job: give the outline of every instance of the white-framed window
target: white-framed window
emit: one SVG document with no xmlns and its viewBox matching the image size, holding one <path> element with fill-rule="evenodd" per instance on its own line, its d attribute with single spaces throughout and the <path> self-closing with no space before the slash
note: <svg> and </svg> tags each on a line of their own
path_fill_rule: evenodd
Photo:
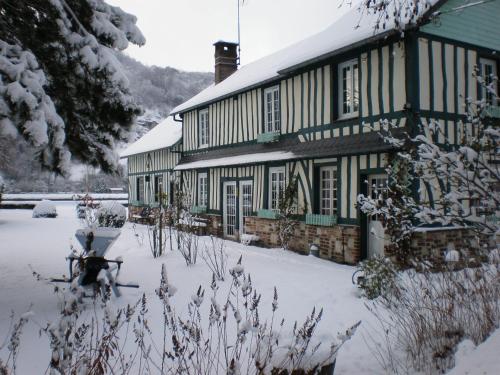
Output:
<svg viewBox="0 0 500 375">
<path fill-rule="evenodd" d="M 199 138 L 199 147 L 208 147 L 209 143 L 209 114 L 208 109 L 204 109 L 199 112 L 199 130 L 198 134 Z"/>
<path fill-rule="evenodd" d="M 265 133 L 274 132 L 280 131 L 280 113 L 279 86 L 275 86 L 264 89 L 264 129 Z"/>
<path fill-rule="evenodd" d="M 285 189 L 285 167 L 273 167 L 269 169 L 269 203 L 268 207 L 272 210 L 277 210 L 279 207 L 279 200 Z"/>
<path fill-rule="evenodd" d="M 207 207 L 208 199 L 208 180 L 207 173 L 198 173 L 198 206 L 200 206 Z"/>
<path fill-rule="evenodd" d="M 484 86 L 490 86 L 497 74 L 497 63 L 494 59 L 481 58 L 479 59 L 480 71 L 480 75 L 484 80 L 485 85 L 481 87 L 481 98 L 484 98 L 488 104 L 496 106 L 498 103 L 495 99 L 494 93 L 498 96 L 498 90 L 497 83 L 495 83 L 493 88 L 494 94 Z"/>
<path fill-rule="evenodd" d="M 334 166 L 329 166 L 327 167 L 321 167 L 319 172 L 320 174 L 320 215 L 337 215 L 337 168 Z"/>
<path fill-rule="evenodd" d="M 338 71 L 338 80 L 339 88 L 338 86 L 339 100 L 339 118 L 349 118 L 358 116 L 359 106 L 359 68 L 358 59 L 354 59 L 349 61 L 339 64 Z"/>
</svg>

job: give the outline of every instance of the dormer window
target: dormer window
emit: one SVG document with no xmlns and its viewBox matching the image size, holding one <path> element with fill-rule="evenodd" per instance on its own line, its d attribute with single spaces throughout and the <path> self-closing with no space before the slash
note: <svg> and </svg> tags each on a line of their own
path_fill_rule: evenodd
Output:
<svg viewBox="0 0 500 375">
<path fill-rule="evenodd" d="M 199 134 L 198 132 L 199 138 L 199 147 L 208 147 L 209 143 L 209 114 L 208 109 L 204 109 L 199 112 Z"/>
<path fill-rule="evenodd" d="M 359 106 L 359 82 L 358 84 L 359 76 L 358 59 L 354 59 L 349 61 L 339 64 L 338 70 L 339 68 L 338 80 L 339 86 L 338 90 L 339 94 L 339 118 L 341 119 L 354 117 L 358 116 Z"/>
<path fill-rule="evenodd" d="M 280 113 L 279 90 L 279 86 L 275 86 L 264 89 L 264 133 L 280 132 Z"/>
</svg>

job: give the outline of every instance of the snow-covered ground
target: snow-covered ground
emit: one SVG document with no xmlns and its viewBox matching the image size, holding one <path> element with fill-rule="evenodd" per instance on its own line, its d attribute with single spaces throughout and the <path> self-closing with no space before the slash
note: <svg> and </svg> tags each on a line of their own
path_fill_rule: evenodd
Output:
<svg viewBox="0 0 500 375">
<path fill-rule="evenodd" d="M 36 201 L 44 199 L 51 200 L 59 201 L 72 200 L 80 200 L 86 193 L 67 193 L 61 192 L 59 193 L 18 193 L 12 194 L 8 193 L 3 195 L 3 200 L 8 201 Z M 93 199 L 102 200 L 124 200 L 128 199 L 128 193 L 90 193 Z"/>
<path fill-rule="evenodd" d="M 273 286 L 277 287 L 279 298 L 278 316 L 283 316 L 290 327 L 296 319 L 301 323 L 314 306 L 324 308 L 324 313 L 318 333 L 333 336 L 360 320 L 362 324 L 353 339 L 345 344 L 338 357 L 335 374 L 384 374 L 383 370 L 372 355 L 366 343 L 367 335 L 373 332 L 376 323 L 364 305 L 364 301 L 358 297 L 356 288 L 351 284 L 352 267 L 276 249 L 266 249 L 226 242 L 226 250 L 229 256 L 228 266 L 233 266 L 242 254 L 245 271 L 251 274 L 254 287 L 262 294 L 261 311 L 263 315 L 270 313 L 273 296 Z M 22 337 L 22 347 L 18 365 L 18 374 L 42 374 L 48 366 L 50 354 L 44 336 L 39 337 L 39 327 L 45 326 L 48 321 L 54 321 L 58 313 L 57 299 L 52 292 L 53 285 L 35 280 L 32 274 L 32 269 L 46 277 L 58 277 L 68 273 L 66 259 L 71 245 L 79 247 L 73 233 L 82 225 L 76 217 L 74 202 L 57 202 L 58 217 L 53 219 L 31 219 L 31 210 L 0 210 L 0 346 L 9 327 L 11 311 L 18 316 L 29 310 L 34 312 L 34 318 L 27 326 Z M 144 236 L 143 245 L 137 240 L 132 224 L 126 223 L 121 235 L 108 254 L 108 258 L 123 257 L 124 263 L 120 277 L 122 282 L 137 281 L 141 289 L 123 289 L 123 297 L 112 302 L 118 305 L 135 302 L 145 292 L 150 308 L 150 327 L 160 327 L 162 317 L 154 290 L 159 286 L 161 265 L 165 262 L 171 283 L 179 289 L 174 300 L 178 312 L 185 311 L 188 303 L 200 284 L 208 286 L 211 279 L 211 273 L 200 256 L 196 265 L 187 267 L 179 253 L 167 251 L 165 256 L 154 260 L 150 252 L 145 227 L 138 225 L 135 230 L 140 236 Z M 481 347 L 471 351 L 476 357 L 481 358 Z M 200 240 L 200 247 L 210 239 L 205 237 Z M 473 374 L 464 370 L 452 374 Z M 480 374 L 494 374 L 487 369 Z M 491 352 L 491 345 L 483 344 Z M 459 364 L 467 360 L 460 357 Z"/>
</svg>

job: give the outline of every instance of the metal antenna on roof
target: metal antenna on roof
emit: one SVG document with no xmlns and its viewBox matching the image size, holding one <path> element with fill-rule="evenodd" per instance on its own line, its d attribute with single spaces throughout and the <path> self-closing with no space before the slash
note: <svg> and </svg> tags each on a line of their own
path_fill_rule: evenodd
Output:
<svg viewBox="0 0 500 375">
<path fill-rule="evenodd" d="M 238 48 L 237 65 L 240 65 L 241 47 L 240 49 L 241 44 L 240 35 L 240 0 L 237 0 L 237 23 L 238 41 Z M 242 0 L 243 2 L 245 1 L 243 0 Z"/>
</svg>

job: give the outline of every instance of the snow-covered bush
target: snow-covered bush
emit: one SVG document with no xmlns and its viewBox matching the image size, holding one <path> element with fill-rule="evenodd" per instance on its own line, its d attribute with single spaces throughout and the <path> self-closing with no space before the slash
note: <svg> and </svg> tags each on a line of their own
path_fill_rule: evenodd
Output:
<svg viewBox="0 0 500 375">
<path fill-rule="evenodd" d="M 48 200 L 43 200 L 36 204 L 36 205 L 33 210 L 32 217 L 35 218 L 53 218 L 57 217 L 57 213 L 55 204 L 52 201 Z"/>
<path fill-rule="evenodd" d="M 373 352 L 389 373 L 421 372 L 427 374 L 440 374 L 454 366 L 454 353 L 459 343 L 465 339 L 471 340 L 477 345 L 485 340 L 500 324 L 500 269 L 497 264 L 492 263 L 473 268 L 465 268 L 454 271 L 452 266 L 448 271 L 438 272 L 407 270 L 396 279 L 392 288 L 380 298 L 373 301 L 369 307 L 381 325 L 379 332 L 383 335 L 372 343 Z M 384 342 L 382 346 L 377 340 Z"/>
<path fill-rule="evenodd" d="M 374 299 L 382 295 L 385 295 L 391 292 L 395 284 L 395 279 L 397 276 L 397 269 L 390 259 L 377 256 L 373 258 L 365 260 L 359 263 L 358 268 L 362 275 L 358 282 L 358 287 L 361 289 L 363 296 L 369 299 Z"/>
<path fill-rule="evenodd" d="M 111 201 L 103 201 L 98 209 L 96 214 L 99 226 L 108 227 L 120 228 L 124 225 L 127 218 L 127 212 L 125 207 L 121 204 L 117 202 Z"/>
</svg>

